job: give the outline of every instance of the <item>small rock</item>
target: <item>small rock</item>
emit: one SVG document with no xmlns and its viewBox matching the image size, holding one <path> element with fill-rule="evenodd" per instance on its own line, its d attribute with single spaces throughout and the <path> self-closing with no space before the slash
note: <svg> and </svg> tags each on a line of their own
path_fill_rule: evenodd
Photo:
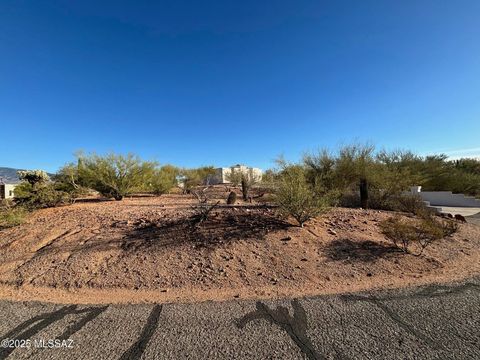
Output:
<svg viewBox="0 0 480 360">
<path fill-rule="evenodd" d="M 283 238 L 282 237 L 281 241 L 288 241 L 292 240 L 292 237 L 290 236 L 288 236 Z"/>
<path fill-rule="evenodd" d="M 371 277 L 372 276 L 372 272 L 371 274 L 370 272 L 366 274 L 367 277 Z"/>
</svg>

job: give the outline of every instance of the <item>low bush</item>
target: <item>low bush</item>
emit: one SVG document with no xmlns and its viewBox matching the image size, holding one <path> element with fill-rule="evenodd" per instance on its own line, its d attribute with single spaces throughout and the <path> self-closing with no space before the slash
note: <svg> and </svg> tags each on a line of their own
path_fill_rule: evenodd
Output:
<svg viewBox="0 0 480 360">
<path fill-rule="evenodd" d="M 15 187 L 15 199 L 16 203 L 29 209 L 33 210 L 33 209 L 53 207 L 68 204 L 72 202 L 73 198 L 70 193 L 57 189 L 55 183 L 51 183 L 32 185 L 28 182 L 24 182 Z"/>
<path fill-rule="evenodd" d="M 0 230 L 20 225 L 24 222 L 28 213 L 27 210 L 22 207 L 18 206 L 14 207 L 8 206 L 2 206 L 0 209 Z"/>
<path fill-rule="evenodd" d="M 236 193 L 233 191 L 231 191 L 228 196 L 227 200 L 227 204 L 231 205 L 235 204 L 235 203 L 237 199 Z"/>
<path fill-rule="evenodd" d="M 306 221 L 324 212 L 327 208 L 327 201 L 324 197 L 319 197 L 307 182 L 304 168 L 300 166 L 281 163 L 282 169 L 278 181 L 275 192 L 274 202 L 279 206 L 280 213 L 286 216 L 292 216 L 298 223 L 301 228 Z"/>
<path fill-rule="evenodd" d="M 416 255 L 421 255 L 426 247 L 436 240 L 449 236 L 456 232 L 458 228 L 458 224 L 451 220 L 438 220 L 433 216 L 429 216 L 414 220 L 403 218 L 396 216 L 383 221 L 379 224 L 382 232 L 387 238 L 392 241 L 395 246 L 404 252 Z M 415 252 L 414 248 L 418 249 Z"/>
<path fill-rule="evenodd" d="M 399 211 L 404 212 L 411 213 L 415 215 L 424 217 L 428 213 L 428 209 L 425 204 L 425 203 L 421 197 L 412 195 L 398 195 L 389 199 L 388 208 L 387 210 Z"/>
<path fill-rule="evenodd" d="M 396 211 L 401 212 L 410 213 L 416 215 L 420 217 L 424 217 L 428 216 L 432 212 L 427 207 L 421 197 L 417 196 L 400 194 L 385 196 L 374 191 L 371 200 L 371 207 L 375 209 L 382 210 Z"/>
</svg>

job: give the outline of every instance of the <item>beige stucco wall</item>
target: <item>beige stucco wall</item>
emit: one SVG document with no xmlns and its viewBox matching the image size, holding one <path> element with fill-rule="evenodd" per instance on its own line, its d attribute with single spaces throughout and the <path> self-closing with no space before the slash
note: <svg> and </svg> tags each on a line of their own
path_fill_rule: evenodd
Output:
<svg viewBox="0 0 480 360">
<path fill-rule="evenodd" d="M 0 198 L 5 199 L 10 199 L 14 197 L 14 190 L 16 186 L 16 184 L 3 184 L 5 185 L 0 185 L 0 192 L 1 190 Z"/>
<path fill-rule="evenodd" d="M 229 183 L 228 178 L 232 171 L 232 170 L 241 172 L 250 176 L 254 178 L 257 182 L 261 181 L 263 173 L 261 169 L 257 168 L 249 167 L 242 165 L 238 165 L 238 166 L 218 168 L 216 169 L 216 173 L 212 181 L 213 184 L 222 184 Z"/>
</svg>

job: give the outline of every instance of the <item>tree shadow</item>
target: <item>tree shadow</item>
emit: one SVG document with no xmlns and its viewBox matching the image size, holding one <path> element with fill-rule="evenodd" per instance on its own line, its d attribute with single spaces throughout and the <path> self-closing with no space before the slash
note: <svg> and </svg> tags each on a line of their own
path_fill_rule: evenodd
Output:
<svg viewBox="0 0 480 360">
<path fill-rule="evenodd" d="M 381 258 L 391 257 L 400 252 L 400 251 L 397 247 L 368 240 L 354 241 L 347 239 L 337 239 L 328 244 L 325 250 L 326 256 L 332 260 L 336 261 L 353 262 L 373 262 Z"/>
<path fill-rule="evenodd" d="M 291 225 L 274 214 L 263 209 L 252 210 L 248 209 L 234 209 L 221 207 L 204 221 L 197 225 L 191 216 L 186 216 L 173 220 L 162 219 L 157 222 L 145 222 L 129 230 L 121 247 L 125 250 L 142 247 L 156 247 L 176 245 L 188 242 L 208 247 L 233 241 L 251 239 L 261 240 L 270 232 L 287 229 Z"/>
<path fill-rule="evenodd" d="M 111 202 L 116 201 L 112 198 L 100 197 L 96 198 L 79 198 L 75 199 L 74 203 L 94 203 L 107 202 Z"/>
</svg>

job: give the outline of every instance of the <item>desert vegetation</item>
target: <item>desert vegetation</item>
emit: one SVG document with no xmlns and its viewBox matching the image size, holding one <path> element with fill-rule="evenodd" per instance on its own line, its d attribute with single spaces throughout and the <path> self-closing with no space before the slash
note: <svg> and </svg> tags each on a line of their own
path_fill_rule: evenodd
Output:
<svg viewBox="0 0 480 360">
<path fill-rule="evenodd" d="M 250 189 L 258 182 L 256 178 L 250 173 L 246 173 L 236 169 L 232 168 L 230 174 L 228 174 L 227 179 L 233 186 L 237 186 L 241 185 L 241 189 L 243 201 L 251 200 L 250 196 Z"/>
<path fill-rule="evenodd" d="M 353 285 L 362 290 L 372 285 L 404 285 L 406 280 L 427 278 L 433 281 L 469 275 L 479 270 L 480 229 L 472 224 L 461 225 L 458 220 L 443 218 L 429 211 L 419 197 L 404 195 L 410 186 L 419 184 L 432 190 L 436 178 L 428 172 L 445 175 L 453 168 L 465 173 L 465 183 L 472 187 L 466 179 L 478 176 L 476 161 L 452 161 L 417 157 L 407 152 L 376 151 L 372 146 L 352 144 L 333 151 L 322 150 L 305 155 L 299 162 L 290 162 L 279 157 L 274 168 L 266 170 L 261 180 L 233 171 L 230 183 L 213 185 L 214 167 L 185 168 L 144 160 L 134 155 L 98 154 L 80 154 L 74 162 L 67 164 L 54 175 L 37 170 L 18 173 L 21 179 L 13 201 L 4 201 L 0 207 L 0 245 L 4 261 L 0 266 L 0 286 L 43 288 L 50 297 L 50 289 L 96 289 L 108 292 L 116 288 L 135 291 L 139 289 L 151 290 L 163 300 L 175 300 L 179 296 L 191 296 L 196 302 L 199 288 L 204 299 L 227 296 L 278 294 L 291 295 L 317 294 L 322 289 L 350 291 Z"/>
<path fill-rule="evenodd" d="M 453 235 L 458 229 L 458 225 L 454 220 L 444 219 L 438 220 L 433 215 L 429 215 L 414 219 L 402 218 L 399 216 L 394 216 L 382 221 L 379 225 L 385 237 L 391 241 L 394 245 L 405 253 L 411 253 L 415 255 L 420 255 L 424 252 L 425 248 L 435 241 Z"/>
<path fill-rule="evenodd" d="M 10 201 L 5 200 L 0 203 L 0 230 L 20 225 L 25 222 L 26 216 L 26 209 L 20 206 L 16 206 Z"/>
<path fill-rule="evenodd" d="M 425 239 L 439 236 L 433 234 L 437 224 L 426 211 L 423 201 L 417 197 L 405 195 L 404 191 L 413 185 L 421 185 L 426 190 L 449 190 L 480 197 L 480 161 L 473 159 L 450 160 L 444 155 L 422 157 L 407 151 L 377 151 L 374 146 L 366 144 L 352 144 L 341 147 L 335 151 L 325 149 L 305 154 L 302 160 L 296 163 L 289 163 L 282 159 L 278 159 L 276 168 L 265 171 L 262 181 L 240 171 L 232 171 L 229 177 L 230 184 L 226 189 L 224 203 L 233 206 L 237 201 L 237 188 L 243 202 L 251 202 L 262 196 L 262 203 L 268 202 L 276 207 L 278 214 L 286 218 L 291 217 L 301 227 L 309 220 L 327 211 L 329 207 L 343 206 L 387 210 L 411 213 L 420 218 L 422 231 L 413 230 L 412 225 L 392 220 L 382 225 L 386 236 L 392 240 L 402 231 L 410 238 Z M 176 188 L 181 188 L 181 193 L 198 199 L 197 211 L 201 219 L 211 213 L 212 203 L 206 195 L 216 168 L 209 166 L 186 169 L 167 164 L 160 166 L 156 161 L 145 161 L 132 154 L 125 155 L 111 154 L 103 155 L 78 153 L 76 162 L 67 164 L 51 178 L 42 170 L 23 171 L 18 174 L 22 182 L 16 189 L 14 202 L 1 208 L 2 227 L 19 224 L 28 212 L 37 209 L 70 204 L 80 197 L 91 196 L 95 192 L 101 196 L 119 201 L 128 196 L 141 193 L 156 195 L 167 194 Z M 252 189 L 263 189 L 252 195 Z M 425 229 L 432 230 L 427 237 Z"/>
<path fill-rule="evenodd" d="M 314 188 L 312 183 L 308 182 L 306 176 L 306 169 L 301 166 L 288 163 L 281 159 L 277 162 L 280 168 L 274 183 L 274 201 L 279 207 L 280 212 L 285 216 L 292 216 L 302 228 L 305 222 L 325 211 L 327 207 L 327 202 L 326 198 L 317 193 Z"/>
</svg>

